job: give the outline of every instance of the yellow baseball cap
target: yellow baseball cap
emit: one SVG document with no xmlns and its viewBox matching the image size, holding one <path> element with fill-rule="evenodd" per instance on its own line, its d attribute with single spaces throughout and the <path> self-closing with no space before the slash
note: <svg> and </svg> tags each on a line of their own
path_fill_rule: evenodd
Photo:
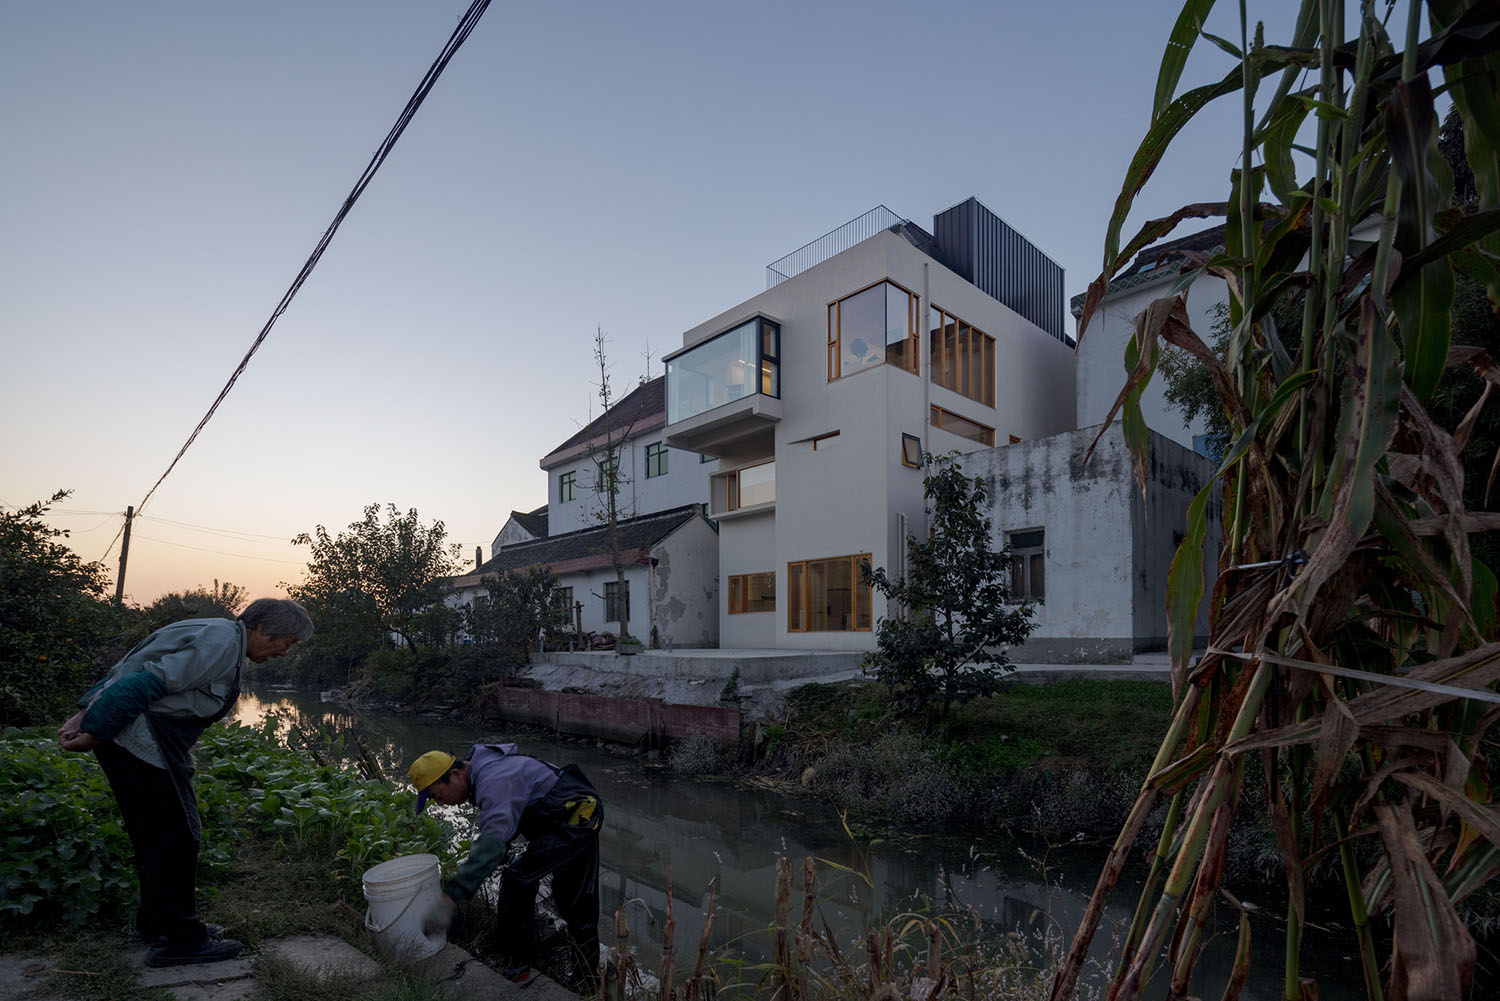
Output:
<svg viewBox="0 0 1500 1001">
<path fill-rule="evenodd" d="M 433 750 L 422 754 L 408 769 L 408 777 L 418 794 L 415 810 L 419 813 L 423 811 L 429 797 L 429 787 L 448 772 L 456 761 L 454 756 L 442 751 Z"/>
</svg>

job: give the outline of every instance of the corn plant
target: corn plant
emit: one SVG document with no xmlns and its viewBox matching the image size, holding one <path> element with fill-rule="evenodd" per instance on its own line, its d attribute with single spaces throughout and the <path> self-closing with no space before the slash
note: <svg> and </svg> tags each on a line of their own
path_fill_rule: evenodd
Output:
<svg viewBox="0 0 1500 1001">
<path fill-rule="evenodd" d="M 1470 553 L 1470 533 L 1500 528 L 1500 516 L 1465 509 L 1462 451 L 1500 378 L 1495 361 L 1480 347 L 1451 343 L 1455 281 L 1478 282 L 1496 310 L 1500 285 L 1500 6 L 1481 0 L 1415 0 L 1404 6 L 1305 0 L 1286 44 L 1266 43 L 1263 25 L 1249 30 L 1242 0 L 1238 44 L 1202 32 L 1213 0 L 1188 0 L 1161 61 L 1151 125 L 1133 160 L 1107 230 L 1104 269 L 1087 294 L 1079 335 L 1125 264 L 1188 218 L 1225 217 L 1225 251 L 1190 256 L 1171 292 L 1142 310 L 1126 352 L 1127 381 L 1115 403 L 1143 485 L 1147 455 L 1141 396 L 1168 344 L 1207 366 L 1230 430 L 1227 452 L 1210 485 L 1194 500 L 1167 585 L 1175 717 L 1102 873 L 1081 927 L 1053 982 L 1053 1001 L 1070 999 L 1111 889 L 1152 808 L 1165 805 L 1165 821 L 1108 996 L 1137 999 L 1164 958 L 1170 998 L 1186 997 L 1216 901 L 1237 905 L 1222 889 L 1227 842 L 1251 753 L 1260 757 L 1287 885 L 1284 998 L 1316 996 L 1301 970 L 1307 871 L 1322 858 L 1338 859 L 1369 998 L 1464 998 L 1475 971 L 1475 947 L 1456 906 L 1500 871 L 1500 820 L 1482 750 L 1500 711 L 1495 572 Z M 1137 194 L 1186 122 L 1236 95 L 1245 127 L 1227 201 L 1192 205 L 1147 224 L 1123 246 L 1120 233 Z M 1184 290 L 1206 274 L 1228 286 L 1231 332 L 1222 358 L 1190 323 Z M 1455 206 L 1452 171 L 1437 149 L 1437 100 L 1447 97 L 1462 123 L 1477 194 Z M 1193 618 L 1207 587 L 1202 549 L 1212 491 L 1224 496 L 1223 546 L 1213 578 L 1209 646 L 1193 658 Z M 1485 393 L 1447 427 L 1428 412 L 1435 391 L 1464 367 L 1482 375 Z M 1177 93 L 1187 56 L 1202 38 L 1231 54 L 1236 65 L 1218 82 Z M 1236 997 L 1249 967 L 1250 926 L 1239 909 L 1240 953 L 1225 997 Z"/>
</svg>

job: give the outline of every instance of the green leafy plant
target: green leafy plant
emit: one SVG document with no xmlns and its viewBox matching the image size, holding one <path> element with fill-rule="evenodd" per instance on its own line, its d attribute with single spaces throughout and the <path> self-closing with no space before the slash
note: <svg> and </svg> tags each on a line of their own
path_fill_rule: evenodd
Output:
<svg viewBox="0 0 1500 1001">
<path fill-rule="evenodd" d="M 889 688 L 901 709 L 912 714 L 936 706 L 945 717 L 954 704 L 994 693 L 1006 671 L 1014 670 L 1005 649 L 1024 641 L 1033 628 L 1031 607 L 1009 603 L 1010 568 L 1006 553 L 992 549 L 991 521 L 982 514 L 986 491 L 982 479 L 965 477 L 953 458 L 930 459 L 923 491 L 931 509 L 928 538 L 907 540 L 907 568 L 904 576 L 862 566 L 861 578 L 904 612 L 882 617 L 877 627 L 876 649 L 865 656 L 864 666 Z"/>
<path fill-rule="evenodd" d="M 457 850 L 443 822 L 414 813 L 410 791 L 317 763 L 277 742 L 274 718 L 260 729 L 231 724 L 212 727 L 198 744 L 197 794 L 204 831 L 199 887 L 208 893 L 232 875 L 236 849 L 248 839 L 287 853 L 325 853 L 332 863 L 324 872 L 357 904 L 360 875 L 373 864 L 401 854 L 435 853 L 451 862 Z M 57 920 L 73 927 L 128 906 L 135 884 L 130 847 L 105 777 L 91 756 L 62 752 L 49 731 L 11 729 L 0 735 L 0 893 L 0 926 L 24 919 Z"/>
</svg>

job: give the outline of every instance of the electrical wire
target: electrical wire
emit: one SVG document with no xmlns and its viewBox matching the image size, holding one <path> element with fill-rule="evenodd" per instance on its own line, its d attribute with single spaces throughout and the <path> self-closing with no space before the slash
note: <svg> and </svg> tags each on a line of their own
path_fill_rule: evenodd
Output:
<svg viewBox="0 0 1500 1001">
<path fill-rule="evenodd" d="M 233 558 L 254 560 L 300 566 L 306 565 L 304 561 L 296 561 L 279 559 L 213 550 L 135 534 L 135 539 L 166 545 Z"/>
<path fill-rule="evenodd" d="M 136 513 L 141 512 L 156 490 L 172 471 L 212 417 L 273 327 L 309 276 L 340 226 L 374 176 L 456 52 L 467 39 L 489 5 L 489 0 L 473 0 L 446 44 L 425 75 L 385 139 L 377 150 L 324 233 L 313 251 L 228 380 L 166 470 L 136 506 Z M 107 558 L 114 545 L 113 540 L 103 558 Z"/>
<path fill-rule="evenodd" d="M 282 535 L 268 535 L 180 522 L 155 516 L 138 516 L 146 520 L 184 528 L 194 529 L 231 538 L 241 538 L 249 540 L 266 540 L 284 544 L 290 544 L 290 536 Z"/>
</svg>

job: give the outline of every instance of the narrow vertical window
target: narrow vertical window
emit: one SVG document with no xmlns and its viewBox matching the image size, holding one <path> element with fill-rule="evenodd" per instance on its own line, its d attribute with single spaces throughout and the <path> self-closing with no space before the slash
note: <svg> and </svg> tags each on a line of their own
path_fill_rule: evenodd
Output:
<svg viewBox="0 0 1500 1001">
<path fill-rule="evenodd" d="M 576 472 L 570 471 L 560 474 L 559 479 L 559 502 L 573 501 L 576 497 Z"/>
<path fill-rule="evenodd" d="M 668 449 L 664 442 L 656 442 L 648 445 L 646 449 L 646 475 L 648 479 L 663 475 L 668 472 Z"/>
</svg>

